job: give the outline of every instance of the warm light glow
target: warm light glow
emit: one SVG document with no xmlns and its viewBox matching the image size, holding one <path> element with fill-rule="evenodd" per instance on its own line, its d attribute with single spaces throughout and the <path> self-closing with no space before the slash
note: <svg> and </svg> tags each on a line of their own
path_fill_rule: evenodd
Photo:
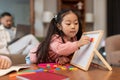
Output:
<svg viewBox="0 0 120 80">
<path fill-rule="evenodd" d="M 43 22 L 45 23 L 49 23 L 53 17 L 53 13 L 49 11 L 45 11 L 43 14 Z"/>
<path fill-rule="evenodd" d="M 92 23 L 93 21 L 93 14 L 91 13 L 86 13 L 85 17 L 85 21 L 89 23 Z"/>
</svg>

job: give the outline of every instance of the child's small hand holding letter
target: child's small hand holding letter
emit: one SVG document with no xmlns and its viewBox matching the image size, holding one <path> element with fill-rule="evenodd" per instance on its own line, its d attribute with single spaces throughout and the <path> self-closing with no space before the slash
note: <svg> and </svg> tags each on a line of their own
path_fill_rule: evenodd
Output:
<svg viewBox="0 0 120 80">
<path fill-rule="evenodd" d="M 82 36 L 78 42 L 78 47 L 80 47 L 89 43 L 90 43 L 90 38 L 87 36 Z"/>
</svg>

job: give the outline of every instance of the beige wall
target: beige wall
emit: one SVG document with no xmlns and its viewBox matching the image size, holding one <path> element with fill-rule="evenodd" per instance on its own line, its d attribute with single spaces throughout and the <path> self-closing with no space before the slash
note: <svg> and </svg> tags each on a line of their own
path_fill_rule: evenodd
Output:
<svg viewBox="0 0 120 80">
<path fill-rule="evenodd" d="M 57 10 L 57 6 L 56 8 L 57 4 L 57 0 L 44 0 L 44 11 L 50 11 L 54 13 L 55 14 Z"/>
<path fill-rule="evenodd" d="M 56 5 L 56 0 L 35 0 L 35 35 L 38 36 L 43 37 L 44 35 L 44 26 L 42 20 L 42 16 L 44 11 L 50 11 L 54 13 L 55 14 L 56 14 L 56 10 L 57 6 L 56 8 L 57 3 Z"/>
<path fill-rule="evenodd" d="M 86 13 L 93 13 L 93 0 L 86 0 L 86 5 L 85 3 L 86 7 Z M 95 23 L 86 23 L 86 29 L 85 27 L 86 31 L 92 31 L 93 29 L 93 24 Z"/>
<path fill-rule="evenodd" d="M 95 18 L 94 23 L 94 30 L 98 30 L 99 29 L 104 30 L 104 35 L 105 33 L 104 37 L 105 39 L 106 35 L 106 26 L 107 28 L 106 23 L 107 25 L 106 18 L 106 3 L 107 5 L 106 0 L 93 0 L 94 6 L 93 10 L 94 14 L 94 20 Z"/>
<path fill-rule="evenodd" d="M 42 16 L 44 5 L 44 0 L 35 0 L 35 35 L 37 36 L 41 36 L 42 38 L 43 34 L 43 29 Z"/>
<path fill-rule="evenodd" d="M 105 33 L 104 38 L 106 37 L 106 26 L 107 28 L 106 23 L 106 0 L 86 0 L 86 13 L 89 12 L 93 13 L 94 21 L 93 23 L 86 23 L 86 30 L 100 30 L 98 29 L 104 30 L 104 35 Z"/>
</svg>

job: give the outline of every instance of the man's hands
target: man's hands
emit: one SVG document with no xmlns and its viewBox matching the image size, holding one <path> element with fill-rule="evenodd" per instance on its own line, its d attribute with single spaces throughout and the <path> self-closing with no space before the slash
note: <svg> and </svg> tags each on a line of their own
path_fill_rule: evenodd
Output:
<svg viewBox="0 0 120 80">
<path fill-rule="evenodd" d="M 5 56 L 0 56 L 0 69 L 4 69 L 9 68 L 12 64 L 11 60 L 7 57 Z"/>
</svg>

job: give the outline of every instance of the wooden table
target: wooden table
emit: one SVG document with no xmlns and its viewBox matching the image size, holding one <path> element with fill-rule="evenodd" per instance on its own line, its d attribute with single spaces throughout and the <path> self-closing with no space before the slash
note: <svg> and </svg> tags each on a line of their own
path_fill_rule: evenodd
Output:
<svg viewBox="0 0 120 80">
<path fill-rule="evenodd" d="M 120 67 L 111 67 L 114 69 L 111 71 L 103 70 L 93 67 L 91 68 L 87 71 L 84 71 L 79 69 L 75 71 L 66 70 L 62 71 L 64 70 L 58 71 L 56 73 L 65 75 L 69 77 L 70 79 L 71 80 L 120 80 Z M 0 77 L 0 80 L 9 80 L 9 75 L 14 73 L 11 73 L 5 76 Z M 35 65 L 31 65 L 30 69 L 34 69 L 38 67 Z"/>
</svg>

